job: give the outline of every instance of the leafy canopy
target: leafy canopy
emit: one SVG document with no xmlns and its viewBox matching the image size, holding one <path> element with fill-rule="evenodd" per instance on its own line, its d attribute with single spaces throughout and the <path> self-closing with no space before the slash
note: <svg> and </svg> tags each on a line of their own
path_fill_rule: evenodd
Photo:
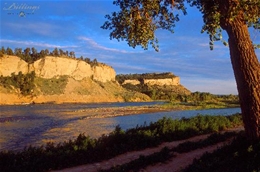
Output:
<svg viewBox="0 0 260 172">
<path fill-rule="evenodd" d="M 130 46 L 134 48 L 139 45 L 148 50 L 149 43 L 157 51 L 159 50 L 158 41 L 155 35 L 155 31 L 158 29 L 165 29 L 173 33 L 174 31 L 175 23 L 179 21 L 179 17 L 180 13 L 187 14 L 186 7 L 187 4 L 198 8 L 203 15 L 204 24 L 202 27 L 202 33 L 205 32 L 209 34 L 210 40 L 210 48 L 213 49 L 214 41 L 222 41 L 226 45 L 228 44 L 222 40 L 222 35 L 223 25 L 227 22 L 232 22 L 239 14 L 242 20 L 249 26 L 259 31 L 260 27 L 260 0 L 115 0 L 113 4 L 120 7 L 120 12 L 114 12 L 110 15 L 106 15 L 107 21 L 100 28 L 111 30 L 110 39 L 126 40 Z M 225 1 L 230 1 L 233 6 L 226 11 L 221 10 L 221 4 Z"/>
</svg>

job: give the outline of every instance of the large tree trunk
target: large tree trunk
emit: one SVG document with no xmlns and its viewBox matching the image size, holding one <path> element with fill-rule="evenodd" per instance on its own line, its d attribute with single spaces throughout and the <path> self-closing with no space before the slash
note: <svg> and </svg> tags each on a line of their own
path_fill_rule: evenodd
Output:
<svg viewBox="0 0 260 172">
<path fill-rule="evenodd" d="M 249 139 L 252 140 L 260 139 L 260 65 L 254 49 L 254 47 L 249 34 L 248 28 L 243 18 L 242 12 L 231 20 L 228 18 L 222 18 L 221 27 L 227 31 L 229 38 L 228 42 L 229 42 L 231 61 L 237 85 L 242 113 L 243 120 L 246 134 Z M 226 15 L 227 11 L 236 3 L 239 1 L 236 0 L 222 0 L 222 14 Z"/>
</svg>

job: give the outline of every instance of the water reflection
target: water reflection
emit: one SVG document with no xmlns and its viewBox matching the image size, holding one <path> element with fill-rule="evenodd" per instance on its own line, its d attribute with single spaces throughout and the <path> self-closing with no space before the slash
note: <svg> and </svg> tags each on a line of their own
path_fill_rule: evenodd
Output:
<svg viewBox="0 0 260 172">
<path fill-rule="evenodd" d="M 117 121 L 115 119 L 111 118 L 105 118 L 101 119 L 97 118 L 92 118 L 94 119 L 86 119 L 82 120 L 80 119 L 72 121 L 71 121 L 65 125 L 61 126 L 53 127 L 49 130 L 45 132 L 42 136 L 41 142 L 44 143 L 51 141 L 56 143 L 66 141 L 64 140 L 75 139 L 80 133 L 84 133 L 87 136 L 89 136 L 93 138 L 97 138 L 101 136 L 103 134 L 107 134 L 111 132 L 115 127 L 117 125 Z"/>
</svg>

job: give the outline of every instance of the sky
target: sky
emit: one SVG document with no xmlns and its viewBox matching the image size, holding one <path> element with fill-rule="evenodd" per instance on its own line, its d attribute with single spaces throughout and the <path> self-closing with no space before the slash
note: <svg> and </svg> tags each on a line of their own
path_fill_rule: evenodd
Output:
<svg viewBox="0 0 260 172">
<path fill-rule="evenodd" d="M 173 34 L 165 30 L 160 30 L 156 31 L 156 35 L 159 41 L 160 51 L 156 52 L 151 46 L 146 51 L 139 47 L 133 48 L 128 46 L 127 42 L 123 41 L 111 40 L 109 37 L 109 30 L 105 30 L 100 28 L 106 20 L 104 16 L 118 10 L 118 7 L 113 5 L 112 0 L 58 1 L 41 0 L 27 1 L 14 1 L 10 0 L 6 1 L 1 1 L 0 42 L 0 46 L 9 47 L 13 49 L 20 48 L 34 47 L 39 51 L 46 48 L 52 51 L 55 47 L 67 51 L 74 51 L 77 57 L 81 56 L 90 58 L 109 65 L 113 67 L 117 74 L 152 73 L 171 72 L 180 77 L 182 85 L 191 91 L 209 92 L 213 94 L 237 94 L 237 90 L 229 54 L 229 48 L 220 43 L 216 43 L 212 52 L 209 47 L 209 36 L 205 33 L 201 35 L 201 29 L 203 25 L 203 21 L 202 16 L 196 8 L 187 7 L 188 15 L 183 16 L 180 12 L 180 21 L 177 23 Z M 251 39 L 255 42 L 260 43 L 260 33 L 250 29 Z M 259 60 L 260 54 L 260 50 L 255 50 Z M 228 39 L 224 32 L 224 39 Z"/>
</svg>

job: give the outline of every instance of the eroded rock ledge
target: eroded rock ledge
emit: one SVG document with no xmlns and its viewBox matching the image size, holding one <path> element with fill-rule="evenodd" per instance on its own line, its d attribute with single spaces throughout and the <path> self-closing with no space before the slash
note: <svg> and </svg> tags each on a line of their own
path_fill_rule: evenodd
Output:
<svg viewBox="0 0 260 172">
<path fill-rule="evenodd" d="M 97 65 L 93 66 L 81 60 L 68 58 L 64 57 L 59 57 L 47 56 L 44 58 L 38 60 L 31 64 L 27 63 L 18 57 L 16 56 L 5 56 L 0 59 L 0 75 L 9 76 L 13 73 L 17 74 L 21 71 L 24 74 L 34 71 L 37 77 L 45 78 L 48 79 L 66 75 L 71 77 L 77 80 L 81 80 L 85 78 L 91 78 L 94 80 L 102 82 L 115 81 L 116 72 L 112 67 L 107 65 L 98 63 Z"/>
</svg>

